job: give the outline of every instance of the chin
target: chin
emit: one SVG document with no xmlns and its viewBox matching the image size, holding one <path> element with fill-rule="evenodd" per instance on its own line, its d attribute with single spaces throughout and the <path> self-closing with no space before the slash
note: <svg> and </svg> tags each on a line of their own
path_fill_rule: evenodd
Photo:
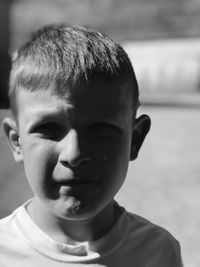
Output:
<svg viewBox="0 0 200 267">
<path fill-rule="evenodd" d="M 94 207 L 88 207 L 88 205 L 84 205 L 81 201 L 76 199 L 72 197 L 71 197 L 63 201 L 59 201 L 53 204 L 50 208 L 53 212 L 55 214 L 59 217 L 68 220 L 85 220 L 93 217 L 98 213 Z"/>
</svg>

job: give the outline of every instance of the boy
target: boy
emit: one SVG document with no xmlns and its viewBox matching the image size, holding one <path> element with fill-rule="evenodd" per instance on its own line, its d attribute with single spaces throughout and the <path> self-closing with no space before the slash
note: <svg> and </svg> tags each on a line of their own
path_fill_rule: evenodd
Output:
<svg viewBox="0 0 200 267">
<path fill-rule="evenodd" d="M 150 127 L 150 119 L 146 114 L 136 119 L 136 113 L 138 105 L 138 87 L 132 66 L 124 50 L 110 39 L 95 31 L 81 27 L 75 27 L 69 28 L 63 25 L 48 26 L 36 33 L 30 41 L 19 49 L 13 58 L 12 69 L 10 77 L 10 103 L 13 114 L 13 118 L 5 118 L 3 124 L 15 160 L 23 163 L 27 179 L 35 196 L 9 216 L 0 221 L 0 260 L 1 266 L 11 266 L 30 267 L 34 266 L 63 267 L 71 266 L 154 267 L 181 267 L 181 260 L 178 243 L 169 233 L 138 216 L 127 212 L 114 201 L 114 197 L 124 182 L 129 161 L 136 159 L 139 150 Z"/>
</svg>

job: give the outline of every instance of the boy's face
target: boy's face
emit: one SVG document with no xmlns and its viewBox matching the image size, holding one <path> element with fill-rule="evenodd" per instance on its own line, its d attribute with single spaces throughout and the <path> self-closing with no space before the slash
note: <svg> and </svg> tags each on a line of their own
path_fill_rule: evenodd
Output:
<svg viewBox="0 0 200 267">
<path fill-rule="evenodd" d="M 17 99 L 18 112 L 18 128 L 20 152 L 24 164 L 26 176 L 31 187 L 36 197 L 51 211 L 60 217 L 68 219 L 80 219 L 89 218 L 97 214 L 112 202 L 113 198 L 120 188 L 126 176 L 130 156 L 133 122 L 131 91 L 123 86 L 94 82 L 90 87 L 76 90 L 67 97 L 61 97 L 57 95 L 53 95 L 50 91 L 30 92 L 20 89 Z"/>
</svg>

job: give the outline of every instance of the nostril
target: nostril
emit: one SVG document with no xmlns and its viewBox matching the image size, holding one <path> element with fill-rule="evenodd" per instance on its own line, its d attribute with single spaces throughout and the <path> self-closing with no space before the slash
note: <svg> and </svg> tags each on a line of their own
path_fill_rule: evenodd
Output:
<svg viewBox="0 0 200 267">
<path fill-rule="evenodd" d="M 68 162 L 64 160 L 60 160 L 60 163 L 64 166 L 69 168 L 70 167 L 71 167 L 69 163 Z"/>
<path fill-rule="evenodd" d="M 84 156 L 80 156 L 80 157 L 75 159 L 70 162 L 70 165 L 73 167 L 77 167 L 83 164 L 87 163 L 91 161 L 91 158 L 89 156 L 85 156 L 84 158 Z"/>
<path fill-rule="evenodd" d="M 91 162 L 91 160 L 92 160 L 90 156 L 80 156 L 75 158 L 71 159 L 73 158 L 67 160 L 63 160 L 61 159 L 60 161 L 64 166 L 69 167 L 78 167 L 83 164 L 85 164 Z"/>
</svg>

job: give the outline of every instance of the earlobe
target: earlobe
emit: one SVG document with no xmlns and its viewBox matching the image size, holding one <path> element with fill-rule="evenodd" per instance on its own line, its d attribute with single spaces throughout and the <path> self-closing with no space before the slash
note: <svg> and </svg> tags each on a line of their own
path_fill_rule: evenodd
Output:
<svg viewBox="0 0 200 267">
<path fill-rule="evenodd" d="M 10 148 L 12 152 L 14 158 L 16 162 L 22 162 L 23 160 L 23 156 L 21 147 L 20 140 L 18 132 L 18 130 L 16 122 L 13 118 L 8 117 L 3 120 L 3 125 L 4 131 L 9 143 Z"/>
<path fill-rule="evenodd" d="M 150 129 L 151 123 L 150 117 L 146 115 L 143 115 L 136 119 L 133 127 L 132 136 L 131 151 L 130 155 L 130 159 L 131 161 L 136 159 L 138 155 L 138 153 L 145 139 L 145 138 L 148 133 Z"/>
</svg>

